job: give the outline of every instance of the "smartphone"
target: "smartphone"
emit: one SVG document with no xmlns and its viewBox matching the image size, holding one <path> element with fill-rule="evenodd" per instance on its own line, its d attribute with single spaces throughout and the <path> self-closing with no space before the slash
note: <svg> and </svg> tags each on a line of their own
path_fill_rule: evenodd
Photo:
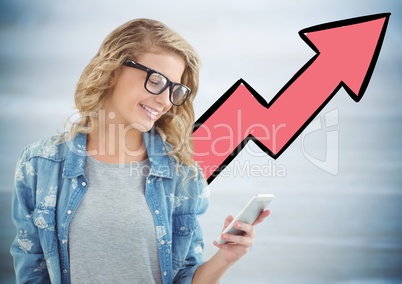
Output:
<svg viewBox="0 0 402 284">
<path fill-rule="evenodd" d="M 234 227 L 235 222 L 240 221 L 248 224 L 252 224 L 258 217 L 267 207 L 268 205 L 275 196 L 271 194 L 258 194 L 251 199 L 241 211 L 228 226 L 221 234 L 227 233 L 229 234 L 240 235 L 244 233 L 244 231 L 239 230 Z M 215 241 L 219 244 L 224 244 L 228 242 L 221 239 L 220 235 L 219 238 Z"/>
</svg>

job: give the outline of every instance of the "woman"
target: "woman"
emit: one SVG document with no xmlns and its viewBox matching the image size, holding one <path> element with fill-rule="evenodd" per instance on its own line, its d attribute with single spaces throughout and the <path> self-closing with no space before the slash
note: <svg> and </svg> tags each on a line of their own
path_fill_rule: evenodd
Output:
<svg viewBox="0 0 402 284">
<path fill-rule="evenodd" d="M 223 235 L 228 244 L 218 245 L 219 251 L 207 262 L 202 261 L 203 242 L 201 229 L 196 217 L 206 211 L 208 199 L 205 179 L 192 157 L 191 131 L 194 121 L 193 101 L 198 88 L 199 59 L 192 47 L 180 36 L 160 22 L 146 19 L 139 19 L 128 22 L 111 33 L 102 44 L 99 51 L 86 68 L 77 85 L 75 100 L 81 119 L 73 125 L 70 132 L 47 139 L 25 148 L 17 166 L 13 199 L 13 219 L 18 231 L 11 248 L 18 282 L 53 283 L 88 282 L 101 283 L 216 283 L 227 269 L 245 254 L 252 245 L 254 234 L 253 226 L 241 223 L 236 226 L 245 232 L 243 236 Z M 270 212 L 264 211 L 254 224 L 261 222 Z M 225 222 L 225 228 L 233 217 L 229 216 Z"/>
</svg>

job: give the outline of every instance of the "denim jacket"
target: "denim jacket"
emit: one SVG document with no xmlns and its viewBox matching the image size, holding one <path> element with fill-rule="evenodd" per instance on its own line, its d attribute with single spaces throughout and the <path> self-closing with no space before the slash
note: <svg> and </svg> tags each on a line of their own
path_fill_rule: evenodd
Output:
<svg viewBox="0 0 402 284">
<path fill-rule="evenodd" d="M 77 134 L 73 140 L 67 140 L 63 134 L 46 139 L 27 147 L 23 152 L 17 165 L 13 195 L 12 212 L 13 221 L 17 228 L 17 235 L 12 244 L 10 252 L 13 256 L 17 283 L 70 283 L 70 271 L 68 250 L 69 236 L 69 225 L 85 193 L 89 183 L 84 173 L 87 134 Z M 195 271 L 202 262 L 203 242 L 202 232 L 196 216 L 205 212 L 208 204 L 208 196 L 207 185 L 199 167 L 193 168 L 183 165 L 179 168 L 176 160 L 166 154 L 171 146 L 153 129 L 144 134 L 151 169 L 146 181 L 145 197 L 153 216 L 157 241 L 160 266 L 164 283 L 191 283 Z"/>
</svg>

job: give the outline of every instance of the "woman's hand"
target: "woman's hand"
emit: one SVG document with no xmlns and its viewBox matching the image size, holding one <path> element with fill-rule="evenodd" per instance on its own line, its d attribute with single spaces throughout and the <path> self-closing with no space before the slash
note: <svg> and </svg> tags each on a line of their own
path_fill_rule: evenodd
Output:
<svg viewBox="0 0 402 284">
<path fill-rule="evenodd" d="M 218 247 L 223 255 L 224 259 L 227 264 L 232 264 L 237 261 L 243 256 L 247 253 L 253 244 L 255 233 L 254 226 L 260 223 L 270 214 L 270 210 L 264 210 L 252 225 L 240 222 L 235 223 L 234 227 L 239 230 L 244 231 L 244 235 L 240 235 L 222 234 L 221 238 L 229 243 L 223 244 L 219 244 L 214 241 L 214 245 Z M 225 221 L 223 230 L 227 227 L 234 218 L 233 216 L 228 216 Z"/>
<path fill-rule="evenodd" d="M 240 236 L 226 234 L 222 234 L 223 239 L 230 243 L 220 245 L 214 242 L 214 245 L 218 247 L 219 251 L 209 260 L 197 268 L 192 283 L 218 283 L 223 274 L 238 260 L 245 255 L 253 244 L 255 233 L 254 226 L 260 223 L 270 214 L 270 210 L 265 210 L 260 215 L 252 225 L 236 221 L 235 228 L 242 230 L 244 234 Z M 233 219 L 233 216 L 228 216 L 225 221 L 223 230 L 228 226 Z"/>
</svg>

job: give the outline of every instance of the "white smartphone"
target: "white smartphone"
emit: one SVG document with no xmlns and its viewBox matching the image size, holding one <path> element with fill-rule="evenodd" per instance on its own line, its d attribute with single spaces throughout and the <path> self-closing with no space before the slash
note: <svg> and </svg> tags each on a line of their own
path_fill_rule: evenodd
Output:
<svg viewBox="0 0 402 284">
<path fill-rule="evenodd" d="M 235 228 L 234 227 L 235 222 L 240 221 L 248 224 L 252 224 L 258 217 L 267 207 L 268 205 L 275 196 L 271 194 L 258 194 L 251 199 L 241 211 L 228 226 L 221 234 L 226 233 L 230 234 L 239 235 L 243 234 L 244 232 Z M 228 242 L 221 239 L 220 235 L 219 238 L 215 241 L 219 244 L 224 244 Z"/>
</svg>

